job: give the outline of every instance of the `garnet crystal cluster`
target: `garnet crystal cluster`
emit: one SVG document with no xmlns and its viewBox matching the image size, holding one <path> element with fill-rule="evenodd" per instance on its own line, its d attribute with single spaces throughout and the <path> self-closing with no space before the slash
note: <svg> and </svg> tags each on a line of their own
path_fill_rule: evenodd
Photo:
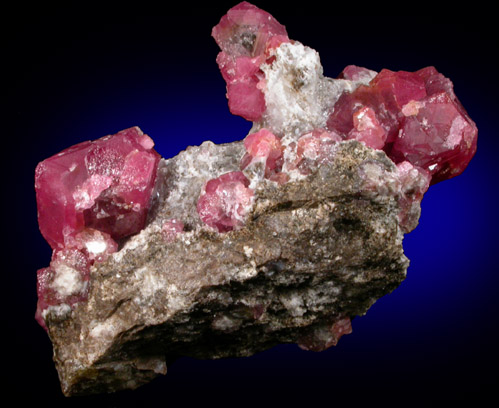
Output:
<svg viewBox="0 0 499 408">
<path fill-rule="evenodd" d="M 87 298 L 90 267 L 95 261 L 102 262 L 112 253 L 117 251 L 119 240 L 139 232 L 144 228 L 157 172 L 157 167 L 160 157 L 153 149 L 154 142 L 136 127 L 94 141 L 84 142 L 69 148 L 42 162 L 36 168 L 35 183 L 40 231 L 53 250 L 53 256 L 49 267 L 38 271 L 38 305 L 36 316 L 39 323 L 45 328 L 44 315 L 50 307 L 58 313 L 67 312 L 67 307 Z"/>
<path fill-rule="evenodd" d="M 405 277 L 408 264 L 402 248 L 403 235 L 416 227 L 420 214 L 420 202 L 430 185 L 461 174 L 477 150 L 477 128 L 455 95 L 451 81 L 430 66 L 414 72 L 383 70 L 379 73 L 360 67 L 348 65 L 336 79 L 324 77 L 317 52 L 289 38 L 285 27 L 264 11 L 244 1 L 228 11 L 211 32 L 221 50 L 216 60 L 227 85 L 229 110 L 254 123 L 246 139 L 223 145 L 206 142 L 163 160 L 153 148 L 154 142 L 137 127 L 73 146 L 41 162 L 36 168 L 35 183 L 40 230 L 54 252 L 49 266 L 38 271 L 38 297 L 36 319 L 48 332 L 54 345 L 54 358 L 65 395 L 87 394 L 134 388 L 166 371 L 166 360 L 182 355 L 203 358 L 247 356 L 280 343 L 295 343 L 305 350 L 321 351 L 336 344 L 342 335 L 352 333 L 351 319 L 364 314 L 377 299 L 395 289 Z"/>
</svg>

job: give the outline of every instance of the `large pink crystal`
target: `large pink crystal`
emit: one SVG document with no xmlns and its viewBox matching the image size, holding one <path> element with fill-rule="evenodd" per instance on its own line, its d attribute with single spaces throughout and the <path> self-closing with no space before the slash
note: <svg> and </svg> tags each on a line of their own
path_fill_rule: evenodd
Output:
<svg viewBox="0 0 499 408">
<path fill-rule="evenodd" d="M 37 166 L 35 176 L 35 186 L 38 209 L 38 219 L 41 233 L 53 249 L 65 247 L 67 241 L 86 228 L 97 230 L 107 234 L 115 240 L 137 233 L 144 227 L 155 180 L 157 167 L 160 157 L 153 149 L 154 142 L 138 128 L 134 127 L 96 140 L 84 142 L 69 148 L 43 161 Z"/>
<path fill-rule="evenodd" d="M 39 163 L 35 173 L 35 186 L 38 210 L 38 220 L 41 233 L 54 250 L 50 266 L 38 271 L 37 283 L 38 301 L 36 319 L 45 329 L 44 312 L 48 307 L 57 307 L 61 313 L 87 297 L 90 266 L 95 262 L 102 262 L 118 249 L 117 240 L 136 233 L 144 228 L 154 186 L 160 156 L 153 150 L 154 142 L 136 126 L 96 140 L 84 142 L 71 147 Z"/>
<path fill-rule="evenodd" d="M 384 150 L 397 163 L 407 161 L 432 175 L 431 184 L 459 175 L 467 166 L 476 151 L 477 139 L 477 128 L 455 96 L 452 83 L 433 67 L 427 67 L 415 72 L 400 71 L 396 72 L 384 69 L 370 81 L 369 85 L 361 85 L 351 93 L 345 92 L 337 101 L 327 122 L 328 129 L 338 132 L 346 139 L 356 139 L 371 147 Z M 340 76 L 344 78 L 360 78 L 369 72 L 363 68 L 348 66 Z"/>
<path fill-rule="evenodd" d="M 265 98 L 261 89 L 264 76 L 259 66 L 271 57 L 270 52 L 284 42 L 289 42 L 286 29 L 268 13 L 247 2 L 242 2 L 229 10 L 228 12 L 212 30 L 212 35 L 221 49 L 216 61 L 227 84 L 227 96 L 231 113 L 241 116 L 250 121 L 256 121 L 260 119 L 265 110 Z"/>
<path fill-rule="evenodd" d="M 202 221 L 206 224 L 218 230 L 218 232 L 226 232 L 240 228 L 244 225 L 245 219 L 253 203 L 254 193 L 249 187 L 250 182 L 242 172 L 235 171 L 223 174 L 217 178 L 209 180 L 206 184 L 197 203 L 197 211 Z"/>
<path fill-rule="evenodd" d="M 400 130 L 390 155 L 396 161 L 405 160 L 425 169 L 432 175 L 432 184 L 461 174 L 467 166 L 476 151 L 477 135 L 476 127 L 467 116 L 462 114 L 458 106 L 447 93 L 441 92 L 414 103 L 414 106 L 402 121 Z"/>
</svg>

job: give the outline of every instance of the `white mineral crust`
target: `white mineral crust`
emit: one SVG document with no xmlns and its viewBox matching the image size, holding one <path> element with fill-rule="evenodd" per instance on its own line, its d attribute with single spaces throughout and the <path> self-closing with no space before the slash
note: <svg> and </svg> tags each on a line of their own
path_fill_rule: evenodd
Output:
<svg viewBox="0 0 499 408">
<path fill-rule="evenodd" d="M 261 122 L 255 125 L 260 128 L 265 127 L 282 136 L 287 135 L 293 135 L 295 139 L 304 133 L 315 128 L 324 128 L 331 109 L 344 91 L 351 92 L 360 85 L 369 83 L 376 73 L 373 71 L 363 76 L 357 81 L 353 81 L 324 77 L 319 55 L 315 50 L 296 41 L 292 43 L 284 43 L 277 47 L 274 54 L 275 59 L 271 64 L 265 63 L 260 66 L 265 75 L 265 85 L 263 89 L 266 105 L 266 111 Z"/>
</svg>

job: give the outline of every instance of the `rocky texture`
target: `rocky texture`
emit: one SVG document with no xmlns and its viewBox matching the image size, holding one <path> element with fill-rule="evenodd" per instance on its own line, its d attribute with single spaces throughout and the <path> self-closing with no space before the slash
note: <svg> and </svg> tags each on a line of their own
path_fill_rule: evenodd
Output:
<svg viewBox="0 0 499 408">
<path fill-rule="evenodd" d="M 341 336 L 352 332 L 351 319 L 364 314 L 375 301 L 397 287 L 405 277 L 408 261 L 403 253 L 402 238 L 418 224 L 421 200 L 430 184 L 452 177 L 463 171 L 476 150 L 477 129 L 453 93 L 451 82 L 431 67 L 413 73 L 371 70 L 348 65 L 337 80 L 324 77 L 317 52 L 288 38 L 285 28 L 267 13 L 244 1 L 230 10 L 212 32 L 221 49 L 217 60 L 226 83 L 230 109 L 255 123 L 243 141 L 218 146 L 210 142 L 188 148 L 173 159 L 154 161 L 153 142 L 136 127 L 123 133 L 133 133 L 146 153 L 124 152 L 125 166 L 115 166 L 106 151 L 91 155 L 91 170 L 103 169 L 71 183 L 69 214 L 90 209 L 103 198 L 112 204 L 120 193 L 122 180 L 126 188 L 142 185 L 141 226 L 123 234 L 110 222 L 102 224 L 97 216 L 84 219 L 66 234 L 59 222 L 54 239 L 43 230 L 51 223 L 41 222 L 41 230 L 55 249 L 51 266 L 39 271 L 39 306 L 36 319 L 45 326 L 54 346 L 54 357 L 65 396 L 132 389 L 166 372 L 166 362 L 183 355 L 204 358 L 247 356 L 280 343 L 295 343 L 305 350 L 320 351 L 337 344 Z M 37 202 L 42 214 L 64 220 L 66 206 L 50 207 L 52 193 L 39 187 L 44 200 Z M 122 177 L 121 171 L 148 177 Z M 75 149 L 92 146 L 90 141 Z M 65 170 L 72 174 L 72 161 Z M 37 182 L 44 174 L 37 170 Z"/>
<path fill-rule="evenodd" d="M 73 309 L 50 313 L 46 317 L 49 334 L 54 344 L 54 356 L 64 393 L 70 395 L 110 391 L 135 387 L 166 371 L 166 360 L 179 355 L 209 358 L 250 355 L 280 343 L 299 343 L 302 348 L 319 351 L 336 343 L 341 334 L 348 332 L 350 318 L 364 314 L 377 299 L 397 287 L 404 278 L 408 262 L 403 253 L 398 201 L 401 197 L 400 184 L 388 182 L 398 179 L 397 167 L 382 152 L 372 150 L 355 141 L 340 144 L 334 160 L 306 179 L 282 185 L 264 180 L 255 190 L 255 203 L 244 228 L 221 234 L 202 224 L 196 215 L 195 202 L 180 200 L 178 206 L 172 206 L 181 192 L 193 198 L 206 180 L 208 170 L 223 174 L 239 166 L 231 158 L 243 155 L 242 144 L 216 146 L 208 142 L 184 152 L 175 158 L 161 162 L 162 184 L 187 186 L 182 190 L 164 189 L 153 220 L 148 227 L 128 241 L 121 250 L 91 269 L 91 285 L 87 301 L 76 304 Z M 164 220 L 174 218 L 178 213 L 183 215 L 187 231 L 179 233 L 173 241 L 165 242 L 162 231 Z M 381 174 L 380 183 L 374 191 L 367 173 L 371 167 Z M 228 160 L 198 162 L 199 166 L 192 165 L 192 157 L 220 157 Z"/>
</svg>

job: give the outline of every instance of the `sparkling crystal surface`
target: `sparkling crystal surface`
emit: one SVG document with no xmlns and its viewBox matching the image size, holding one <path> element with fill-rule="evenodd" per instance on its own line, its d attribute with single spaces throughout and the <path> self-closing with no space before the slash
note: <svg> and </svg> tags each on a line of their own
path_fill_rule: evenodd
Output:
<svg viewBox="0 0 499 408">
<path fill-rule="evenodd" d="M 462 173 L 475 153 L 477 145 L 477 129 L 475 124 L 469 117 L 455 95 L 451 81 L 436 71 L 435 67 L 427 67 L 415 72 L 400 71 L 396 72 L 384 69 L 371 80 L 368 85 L 362 85 L 350 93 L 343 93 L 334 106 L 327 123 L 328 128 L 343 134 L 345 139 L 356 139 L 373 148 L 382 149 L 396 162 L 407 161 L 429 172 L 432 177 L 431 184 L 453 177 Z M 364 71 L 360 68 L 349 66 L 342 76 L 346 78 L 360 77 Z"/>
<path fill-rule="evenodd" d="M 253 202 L 253 191 L 249 187 L 250 182 L 242 172 L 236 171 L 224 174 L 214 179 L 209 180 L 206 184 L 197 203 L 197 210 L 202 221 L 206 224 L 216 229 L 220 232 L 226 232 L 240 228 L 245 224 L 245 217 Z"/>
<path fill-rule="evenodd" d="M 38 210 L 38 219 L 41 233 L 53 249 L 66 247 L 66 243 L 85 228 L 91 228 L 110 235 L 115 240 L 131 235 L 141 230 L 144 226 L 156 175 L 156 169 L 160 156 L 152 149 L 154 142 L 136 127 L 93 141 L 84 142 L 69 148 L 39 163 L 35 173 L 35 186 Z"/>
</svg>

